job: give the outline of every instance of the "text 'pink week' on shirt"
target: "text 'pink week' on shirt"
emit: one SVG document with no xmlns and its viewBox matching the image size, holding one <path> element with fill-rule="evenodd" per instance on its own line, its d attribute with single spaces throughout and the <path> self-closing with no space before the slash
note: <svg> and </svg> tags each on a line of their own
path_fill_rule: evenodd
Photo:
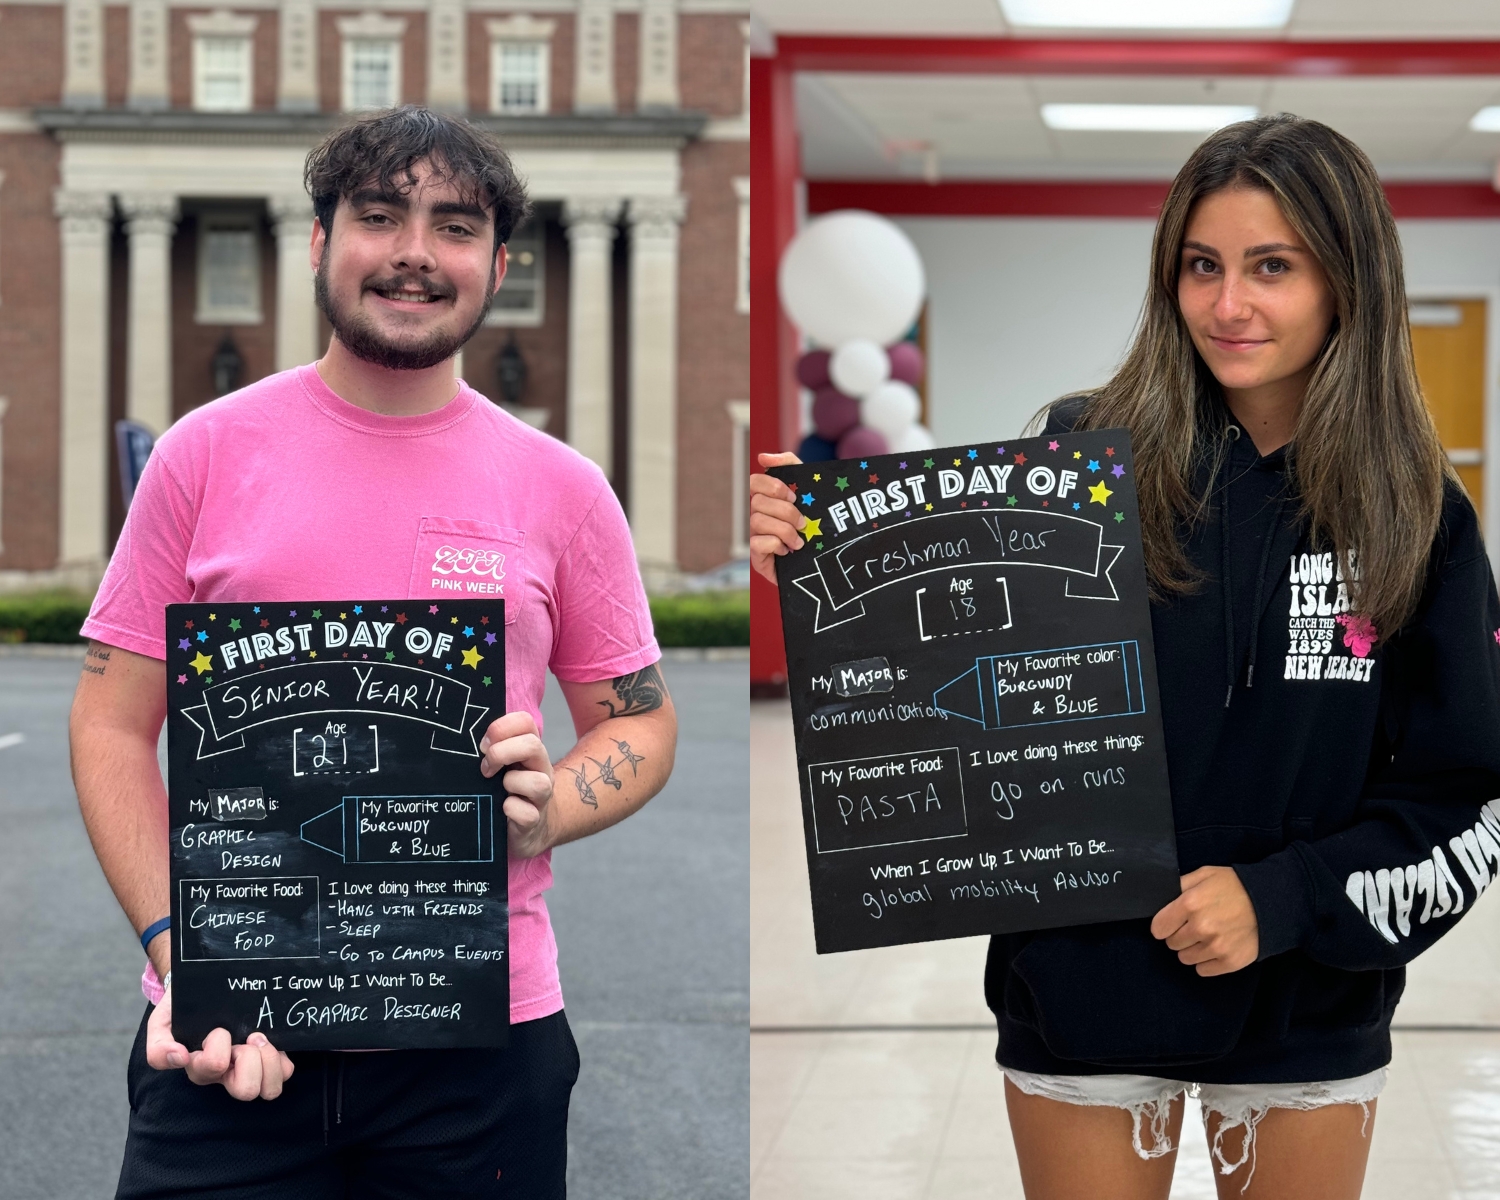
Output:
<svg viewBox="0 0 1500 1200">
<path fill-rule="evenodd" d="M 273 375 L 191 412 L 162 435 L 147 465 L 83 633 L 85 637 L 164 660 L 166 604 L 495 595 L 504 598 L 507 709 L 532 713 L 540 729 L 546 671 L 567 682 L 595 682 L 638 671 L 660 659 L 625 517 L 602 471 L 571 448 L 510 416 L 465 385 L 441 410 L 407 418 L 373 413 L 338 398 L 311 365 Z M 509 863 L 511 1021 L 520 1024 L 562 1008 L 556 946 L 543 896 L 552 883 L 549 854 Z"/>
</svg>

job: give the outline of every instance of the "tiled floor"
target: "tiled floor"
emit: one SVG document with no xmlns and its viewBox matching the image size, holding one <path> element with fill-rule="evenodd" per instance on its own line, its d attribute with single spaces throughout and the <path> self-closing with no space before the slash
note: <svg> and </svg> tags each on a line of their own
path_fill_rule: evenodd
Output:
<svg viewBox="0 0 1500 1200">
<path fill-rule="evenodd" d="M 1023 1196 L 1006 1123 L 1001 1077 L 993 1064 L 993 1036 L 980 991 L 985 941 L 974 939 L 818 957 L 814 954 L 789 711 L 784 704 L 761 702 L 751 706 L 751 1021 L 751 1159 L 753 1200 L 1015 1200 Z M 1368 1200 L 1500 1200 L 1500 1033 L 1407 1030 L 1397 1034 L 1390 1083 L 1381 1099 L 1365 1193 Z M 1491 1025 L 1500 1030 L 1500 901 L 1487 900 L 1412 968 L 1397 1026 Z M 1214 1193 L 1207 1149 L 1195 1109 L 1187 1115 L 1172 1200 L 1211 1200 Z"/>
</svg>

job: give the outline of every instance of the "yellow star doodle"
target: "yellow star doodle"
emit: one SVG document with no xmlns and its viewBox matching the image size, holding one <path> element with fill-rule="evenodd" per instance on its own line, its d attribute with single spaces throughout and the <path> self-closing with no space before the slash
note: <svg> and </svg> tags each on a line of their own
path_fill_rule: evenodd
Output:
<svg viewBox="0 0 1500 1200">
<path fill-rule="evenodd" d="M 804 538 L 821 537 L 820 518 L 818 519 L 808 519 L 805 524 L 802 531 Z"/>
<path fill-rule="evenodd" d="M 1091 498 L 1090 503 L 1098 503 L 1105 506 L 1108 497 L 1113 494 L 1107 487 L 1102 479 L 1098 484 L 1090 486 L 1089 490 Z"/>
<path fill-rule="evenodd" d="M 933 506 L 930 502 L 925 505 L 925 511 L 932 511 Z"/>
<path fill-rule="evenodd" d="M 196 657 L 189 664 L 194 668 L 199 676 L 203 675 L 207 671 L 212 669 L 212 657 L 204 654 L 200 650 Z"/>
<path fill-rule="evenodd" d="M 1081 451 L 1073 451 L 1073 459 L 1081 459 Z"/>
<path fill-rule="evenodd" d="M 477 670 L 478 663 L 485 657 L 477 652 L 477 647 L 470 647 L 462 653 L 463 665 L 468 666 Z"/>
<path fill-rule="evenodd" d="M 821 481 L 821 473 L 814 473 L 813 478 L 814 481 L 817 482 Z"/>
</svg>

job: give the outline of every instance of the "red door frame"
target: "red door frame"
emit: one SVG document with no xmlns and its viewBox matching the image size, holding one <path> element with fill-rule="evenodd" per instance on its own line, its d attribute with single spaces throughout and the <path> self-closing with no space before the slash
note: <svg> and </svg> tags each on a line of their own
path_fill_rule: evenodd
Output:
<svg viewBox="0 0 1500 1200">
<path fill-rule="evenodd" d="M 750 338 L 751 388 L 750 471 L 758 470 L 757 453 L 772 453 L 796 447 L 799 428 L 798 395 L 794 373 L 796 336 L 777 299 L 777 267 L 783 250 L 796 231 L 796 185 L 800 167 L 792 71 L 778 58 L 752 57 L 750 67 L 751 151 L 750 278 L 751 304 Z M 751 694 L 784 694 L 786 671 L 777 589 L 751 573 Z"/>
<path fill-rule="evenodd" d="M 799 160 L 793 80 L 796 71 L 1061 75 L 1233 75 L 1302 77 L 1500 75 L 1500 41 L 1311 42 L 1255 40 L 1140 40 L 819 36 L 778 37 L 775 56 L 751 59 L 751 448 L 753 453 L 795 448 L 798 434 L 798 396 L 793 370 L 798 343 L 776 297 L 776 269 L 780 254 L 795 232 Z M 894 214 L 965 215 L 1153 215 L 1166 185 L 1038 182 L 921 184 L 874 182 L 818 183 L 809 188 L 809 212 L 854 205 Z M 1399 217 L 1500 216 L 1500 197 L 1483 185 L 1402 183 L 1386 187 Z M 786 671 L 776 590 L 757 577 L 752 579 L 751 693 L 774 694 L 785 689 Z"/>
</svg>

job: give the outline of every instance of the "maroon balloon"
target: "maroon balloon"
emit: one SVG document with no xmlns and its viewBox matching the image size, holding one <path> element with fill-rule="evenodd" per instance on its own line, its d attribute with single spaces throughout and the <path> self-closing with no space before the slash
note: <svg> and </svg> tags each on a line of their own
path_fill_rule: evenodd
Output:
<svg viewBox="0 0 1500 1200">
<path fill-rule="evenodd" d="M 813 423 L 818 435 L 835 442 L 858 423 L 860 410 L 858 400 L 828 386 L 819 389 L 816 393 L 812 409 Z"/>
<path fill-rule="evenodd" d="M 877 431 L 864 426 L 856 426 L 851 429 L 837 442 L 837 454 L 840 459 L 861 458 L 889 453 L 889 446 L 885 437 Z"/>
<path fill-rule="evenodd" d="M 891 377 L 914 386 L 920 382 L 925 366 L 922 352 L 914 342 L 904 341 L 887 348 L 887 351 L 891 366 Z"/>
<path fill-rule="evenodd" d="M 828 350 L 813 350 L 802 355 L 796 365 L 796 377 L 803 386 L 813 390 L 817 390 L 828 386 L 831 381 L 829 366 L 831 355 Z"/>
</svg>

